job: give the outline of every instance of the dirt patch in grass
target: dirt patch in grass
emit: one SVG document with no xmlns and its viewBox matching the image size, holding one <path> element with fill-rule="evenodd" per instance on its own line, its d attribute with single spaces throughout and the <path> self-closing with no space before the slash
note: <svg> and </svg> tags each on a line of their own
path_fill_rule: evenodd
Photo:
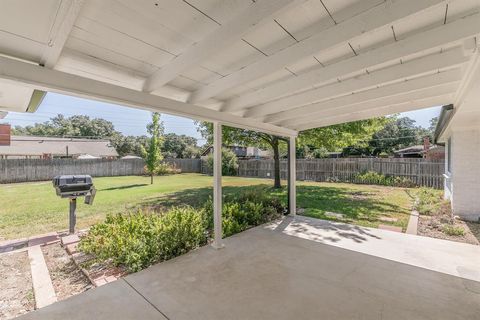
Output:
<svg viewBox="0 0 480 320">
<path fill-rule="evenodd" d="M 32 283 L 30 264 L 27 252 L 22 252 L 0 254 L 0 319 L 10 319 L 26 313 L 33 310 L 35 306 Z"/>
<path fill-rule="evenodd" d="M 92 286 L 90 282 L 76 265 L 71 258 L 61 246 L 59 243 L 43 246 L 42 249 L 55 291 L 58 300 L 62 300 L 90 289 Z"/>
<path fill-rule="evenodd" d="M 480 245 L 479 239 L 480 237 L 480 223 L 467 223 L 457 219 L 453 219 L 447 214 L 437 214 L 439 215 L 428 216 L 422 215 L 419 217 L 418 234 L 424 236 L 472 244 L 475 245 Z"/>
</svg>

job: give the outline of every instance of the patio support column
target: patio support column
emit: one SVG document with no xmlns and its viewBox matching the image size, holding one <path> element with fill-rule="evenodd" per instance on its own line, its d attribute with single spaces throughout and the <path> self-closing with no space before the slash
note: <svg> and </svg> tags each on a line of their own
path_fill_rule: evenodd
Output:
<svg viewBox="0 0 480 320">
<path fill-rule="evenodd" d="M 289 150 L 289 179 L 288 183 L 289 207 L 289 214 L 295 217 L 296 213 L 296 138 L 291 136 L 288 144 Z"/>
<path fill-rule="evenodd" d="M 222 158 L 221 154 L 222 146 L 222 125 L 218 122 L 214 122 L 213 125 L 213 173 L 214 179 L 213 202 L 214 226 L 214 240 L 212 244 L 213 248 L 219 249 L 223 247 L 222 234 L 222 165 Z"/>
</svg>

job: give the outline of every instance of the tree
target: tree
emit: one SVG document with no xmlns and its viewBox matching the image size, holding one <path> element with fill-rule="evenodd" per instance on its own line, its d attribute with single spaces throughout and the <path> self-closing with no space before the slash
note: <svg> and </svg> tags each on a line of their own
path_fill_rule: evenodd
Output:
<svg viewBox="0 0 480 320">
<path fill-rule="evenodd" d="M 148 148 L 142 147 L 142 154 L 146 164 L 147 171 L 150 175 L 151 179 L 151 184 L 153 184 L 153 177 L 160 163 L 163 158 L 161 153 L 161 149 L 163 144 L 163 125 L 160 120 L 160 114 L 156 112 L 152 114 L 152 123 L 147 125 L 147 129 L 151 136 L 148 142 Z"/>
<path fill-rule="evenodd" d="M 180 135 L 173 133 L 169 133 L 164 136 L 164 143 L 162 148 L 162 152 L 166 158 L 193 158 L 199 156 L 199 149 L 197 146 L 197 139 L 189 136 L 184 135 Z"/>
<path fill-rule="evenodd" d="M 12 130 L 12 134 L 17 135 L 53 136 L 62 137 L 114 137 L 120 135 L 120 133 L 114 129 L 113 123 L 104 119 L 96 118 L 91 119 L 89 116 L 79 115 L 68 117 L 68 118 L 58 113 L 58 115 L 43 123 L 36 123 L 35 125 L 23 127 L 17 126 Z"/>
<path fill-rule="evenodd" d="M 234 176 L 237 175 L 238 165 L 237 157 L 236 156 L 234 152 L 229 149 L 225 148 L 222 148 L 222 175 L 230 176 Z M 213 173 L 213 169 L 214 163 L 213 154 L 209 154 L 207 160 L 207 167 L 211 173 Z"/>
<path fill-rule="evenodd" d="M 305 145 L 316 148 L 324 148 L 330 151 L 339 151 L 344 148 L 352 145 L 361 146 L 366 146 L 374 133 L 383 128 L 388 122 L 388 118 L 383 117 L 369 119 L 339 124 L 302 131 L 299 136 L 299 146 L 303 146 Z"/>
<path fill-rule="evenodd" d="M 124 136 L 120 134 L 112 138 L 111 137 L 111 142 L 120 156 L 131 155 L 142 156 L 142 147 L 148 144 L 149 139 L 146 135 L 138 136 Z"/>
<path fill-rule="evenodd" d="M 375 118 L 371 119 L 353 122 L 326 127 L 313 129 L 301 132 L 298 141 L 298 147 L 302 148 L 306 146 L 314 149 L 318 149 L 318 156 L 325 154 L 325 150 L 334 151 L 352 144 L 358 143 L 363 140 L 368 141 L 374 132 L 382 128 L 386 122 L 385 118 Z M 274 158 L 274 188 L 281 188 L 280 173 L 280 155 L 281 149 L 285 147 L 288 140 L 286 138 L 275 136 L 260 132 L 224 126 L 222 132 L 222 136 L 225 144 L 229 144 L 245 146 L 267 147 L 273 150 Z M 201 122 L 199 125 L 199 131 L 211 144 L 213 135 L 213 127 L 211 123 Z"/>
<path fill-rule="evenodd" d="M 275 136 L 260 132 L 225 126 L 222 126 L 222 135 L 223 143 L 228 145 L 253 146 L 263 148 L 267 147 L 273 149 L 274 159 L 274 188 L 281 188 L 280 173 L 280 143 L 288 141 L 284 138 Z M 203 137 L 207 139 L 208 143 L 212 143 L 213 131 L 213 125 L 208 122 L 199 122 L 199 131 Z"/>
<path fill-rule="evenodd" d="M 144 136 L 123 136 L 120 132 L 116 131 L 112 122 L 98 118 L 91 118 L 87 116 L 79 115 L 68 117 L 59 114 L 48 121 L 41 123 L 37 123 L 32 126 L 21 127 L 17 126 L 12 129 L 12 134 L 17 135 L 51 136 L 58 137 L 83 137 L 108 139 L 116 150 L 120 156 L 132 154 L 141 156 L 141 146 L 147 144 L 148 137 Z"/>
<path fill-rule="evenodd" d="M 388 122 L 382 130 L 380 130 L 374 134 L 369 144 L 372 154 L 377 156 L 381 153 L 391 154 L 393 151 L 415 145 L 423 144 L 423 137 L 430 136 L 434 133 L 427 129 L 415 125 L 415 120 L 407 117 L 398 117 L 397 115 L 390 117 Z"/>
</svg>

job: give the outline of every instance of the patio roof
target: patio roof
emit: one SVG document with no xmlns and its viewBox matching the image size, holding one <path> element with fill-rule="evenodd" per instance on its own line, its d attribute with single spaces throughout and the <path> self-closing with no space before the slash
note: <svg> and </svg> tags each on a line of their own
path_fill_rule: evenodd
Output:
<svg viewBox="0 0 480 320">
<path fill-rule="evenodd" d="M 256 1 L 212 0 L 157 0 L 107 0 L 103 1 L 59 0 L 30 1 L 20 0 L 3 3 L 0 15 L 0 109 L 6 111 L 33 111 L 44 91 L 51 91 L 200 119 L 287 136 L 294 136 L 301 130 L 460 101 L 469 77 L 469 64 L 477 54 L 475 37 L 480 33 L 480 14 L 477 0 L 410 0 L 406 1 L 362 0 L 260 0 Z"/>
</svg>

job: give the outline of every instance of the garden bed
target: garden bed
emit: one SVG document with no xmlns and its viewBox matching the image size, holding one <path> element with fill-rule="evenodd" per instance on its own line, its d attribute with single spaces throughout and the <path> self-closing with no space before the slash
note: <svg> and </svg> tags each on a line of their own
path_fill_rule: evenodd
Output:
<svg viewBox="0 0 480 320">
<path fill-rule="evenodd" d="M 59 243 L 47 245 L 42 247 L 42 250 L 58 300 L 62 300 L 90 289 L 92 286 L 88 279 L 75 264 L 71 257 L 67 253 L 64 248 L 63 249 Z"/>
<path fill-rule="evenodd" d="M 0 254 L 0 319 L 4 320 L 13 318 L 28 312 L 34 310 L 35 306 L 32 283 L 30 264 L 27 252 L 23 251 L 21 252 Z"/>
<path fill-rule="evenodd" d="M 450 202 L 443 200 L 441 191 L 424 188 L 420 188 L 417 193 L 418 201 L 416 207 L 420 214 L 418 226 L 418 235 L 447 240 L 461 242 L 476 245 L 480 245 L 480 223 L 468 222 L 463 221 L 453 216 L 451 209 Z"/>
</svg>

